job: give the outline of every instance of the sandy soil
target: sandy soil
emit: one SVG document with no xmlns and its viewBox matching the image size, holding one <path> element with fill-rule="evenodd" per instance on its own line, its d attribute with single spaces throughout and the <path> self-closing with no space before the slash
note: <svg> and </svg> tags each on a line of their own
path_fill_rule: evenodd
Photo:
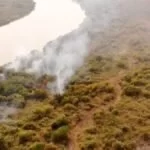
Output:
<svg viewBox="0 0 150 150">
<path fill-rule="evenodd" d="M 21 18 L 27 15 L 34 9 L 35 3 L 31 0 L 0 0 L 0 26 L 5 25 L 13 21 Z"/>
</svg>

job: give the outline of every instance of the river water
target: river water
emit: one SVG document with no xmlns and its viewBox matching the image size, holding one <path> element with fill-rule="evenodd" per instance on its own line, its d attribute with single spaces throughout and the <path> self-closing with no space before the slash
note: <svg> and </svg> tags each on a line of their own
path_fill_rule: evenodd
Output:
<svg viewBox="0 0 150 150">
<path fill-rule="evenodd" d="M 53 40 L 62 35 L 64 35 L 69 32 L 79 27 L 79 26 L 82 22 L 85 16 L 84 12 L 77 3 L 73 2 L 70 0 L 34 0 L 36 4 L 35 10 L 29 15 L 21 19 L 11 23 L 5 26 L 0 27 L 0 65 L 2 65 L 8 62 L 13 60 L 16 56 L 26 52 L 29 51 L 36 49 L 41 50 L 44 45 L 49 41 Z"/>
</svg>

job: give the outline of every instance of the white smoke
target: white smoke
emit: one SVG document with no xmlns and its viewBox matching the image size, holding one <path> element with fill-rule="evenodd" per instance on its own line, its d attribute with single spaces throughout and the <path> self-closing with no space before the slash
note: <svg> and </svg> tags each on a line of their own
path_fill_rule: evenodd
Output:
<svg viewBox="0 0 150 150">
<path fill-rule="evenodd" d="M 6 80 L 5 79 L 5 75 L 2 73 L 0 73 L 0 81 Z"/>
<path fill-rule="evenodd" d="M 67 35 L 60 37 L 54 41 L 50 42 L 44 47 L 42 52 L 38 51 L 35 50 L 28 54 L 21 56 L 17 57 L 15 61 L 11 63 L 6 66 L 7 69 L 14 69 L 17 71 L 21 71 L 19 70 L 25 71 L 31 73 L 35 73 L 39 76 L 44 74 L 48 74 L 56 77 L 56 81 L 48 86 L 55 92 L 60 93 L 60 94 L 64 92 L 65 87 L 68 83 L 71 77 L 79 67 L 83 64 L 84 58 L 88 55 L 89 51 L 89 47 L 90 41 L 92 37 L 91 35 L 95 33 L 108 28 L 111 23 L 116 17 L 117 13 L 116 14 L 117 1 L 107 0 L 77 0 L 80 4 L 83 9 L 84 9 L 87 16 L 82 23 L 79 28 L 73 31 Z"/>
<path fill-rule="evenodd" d="M 16 108 L 12 106 L 8 106 L 7 104 L 0 104 L 0 122 L 6 122 L 11 121 L 10 116 L 16 113 L 17 111 L 17 109 Z"/>
</svg>

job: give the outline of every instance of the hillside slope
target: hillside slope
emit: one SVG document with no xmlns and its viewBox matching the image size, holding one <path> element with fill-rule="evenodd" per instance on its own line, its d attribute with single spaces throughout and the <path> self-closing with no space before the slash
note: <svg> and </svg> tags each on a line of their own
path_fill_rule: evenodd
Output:
<svg viewBox="0 0 150 150">
<path fill-rule="evenodd" d="M 53 95 L 49 93 L 46 88 L 46 82 L 54 80 L 49 76 L 44 76 L 37 80 L 34 76 L 23 73 L 19 73 L 7 72 L 6 75 L 7 80 L 1 81 L 0 86 L 0 97 L 1 105 L 5 106 L 5 111 L 1 110 L 0 139 L 0 149 L 19 150 L 53 150 L 57 149 L 80 150 L 135 150 L 148 150 L 150 147 L 150 94 L 150 53 L 149 49 L 144 49 L 136 51 L 131 49 L 122 54 L 113 54 L 109 55 L 104 53 L 90 56 L 82 67 L 75 74 L 63 95 Z M 8 111 L 13 107 L 15 109 L 14 113 Z M 7 111 L 7 116 L 3 114 Z"/>
<path fill-rule="evenodd" d="M 77 70 L 67 87 L 63 95 L 53 94 L 47 88 L 47 83 L 55 80 L 53 76 L 44 75 L 38 79 L 35 75 L 30 75 L 26 73 L 22 72 L 5 71 L 1 67 L 0 72 L 4 73 L 5 77 L 0 73 L 0 132 L 0 150 L 149 150 L 150 148 L 150 47 L 149 42 L 150 36 L 149 15 L 144 15 L 148 12 L 144 10 L 142 16 L 133 14 L 133 16 L 125 18 L 114 21 L 104 32 L 96 30 L 96 33 L 90 34 L 91 38 L 90 53 L 86 59 L 82 67 Z M 126 9 L 122 11 L 127 12 Z"/>
</svg>

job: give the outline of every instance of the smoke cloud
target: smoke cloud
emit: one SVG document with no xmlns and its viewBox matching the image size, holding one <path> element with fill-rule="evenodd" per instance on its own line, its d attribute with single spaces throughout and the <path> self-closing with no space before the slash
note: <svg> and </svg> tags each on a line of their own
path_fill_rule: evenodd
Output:
<svg viewBox="0 0 150 150">
<path fill-rule="evenodd" d="M 2 73 L 0 73 L 0 82 L 4 80 L 5 80 L 5 75 Z"/>
<path fill-rule="evenodd" d="M 90 45 L 94 35 L 96 35 L 96 33 L 108 30 L 112 25 L 114 21 L 118 19 L 120 15 L 119 9 L 120 5 L 120 0 L 114 0 L 116 1 L 110 0 L 73 0 L 80 4 L 81 8 L 85 11 L 86 17 L 83 21 L 79 28 L 66 35 L 59 38 L 46 44 L 42 51 L 33 50 L 31 53 L 20 56 L 17 57 L 14 62 L 9 63 L 6 67 L 8 69 L 12 69 L 12 68 L 16 71 L 25 71 L 30 73 L 34 73 L 38 76 L 45 74 L 51 75 L 56 77 L 56 81 L 49 85 L 50 89 L 54 92 L 62 94 L 64 91 L 65 87 L 68 83 L 70 79 L 77 69 L 83 64 L 84 60 L 90 51 Z"/>
<path fill-rule="evenodd" d="M 16 108 L 12 106 L 8 106 L 7 104 L 1 103 L 0 106 L 0 123 L 3 122 L 7 122 L 12 120 L 9 118 L 9 117 L 17 112 L 17 109 Z"/>
</svg>

